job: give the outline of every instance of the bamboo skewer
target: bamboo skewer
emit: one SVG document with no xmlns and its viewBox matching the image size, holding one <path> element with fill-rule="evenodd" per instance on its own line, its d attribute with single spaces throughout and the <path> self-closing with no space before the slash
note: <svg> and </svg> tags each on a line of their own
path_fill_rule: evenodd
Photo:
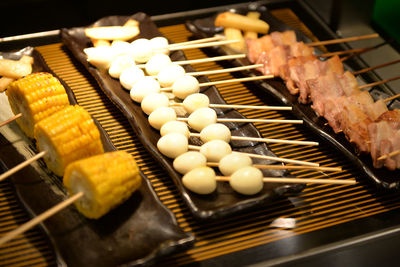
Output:
<svg viewBox="0 0 400 267">
<path fill-rule="evenodd" d="M 266 106 L 246 105 L 240 105 L 222 104 L 209 104 L 209 106 L 207 107 L 214 108 L 223 108 L 242 109 L 250 109 L 269 110 L 288 110 L 288 111 L 292 110 L 292 107 L 288 106 Z M 183 106 L 183 103 L 172 103 L 171 106 Z"/>
<path fill-rule="evenodd" d="M 318 41 L 310 43 L 305 44 L 309 46 L 314 46 L 327 45 L 340 43 L 347 42 L 362 40 L 374 38 L 378 38 L 379 36 L 378 34 L 374 33 L 375 34 L 371 34 L 359 36 L 350 37 L 334 39 L 330 40 L 322 41 Z"/>
<path fill-rule="evenodd" d="M 358 88 L 361 90 L 366 88 L 373 87 L 377 85 L 383 84 L 391 81 L 396 80 L 400 78 L 400 75 L 387 79 L 371 83 L 359 86 Z"/>
<path fill-rule="evenodd" d="M 195 72 L 191 72 L 185 73 L 188 75 L 195 76 L 208 75 L 219 74 L 223 73 L 240 71 L 252 69 L 259 68 L 264 66 L 264 64 L 255 64 L 253 65 L 248 65 L 239 67 L 227 68 L 214 70 L 204 71 Z"/>
<path fill-rule="evenodd" d="M 217 122 L 234 122 L 253 123 L 282 123 L 297 124 L 301 124 L 304 122 L 301 120 L 290 120 L 270 119 L 255 119 L 237 118 L 217 118 Z M 178 117 L 177 120 L 187 122 L 189 118 L 185 117 Z"/>
<path fill-rule="evenodd" d="M 318 163 L 314 163 L 305 161 L 289 159 L 277 157 L 249 153 L 234 151 L 231 152 L 234 153 L 238 153 L 246 155 L 252 158 L 264 159 L 281 162 L 288 163 L 299 164 L 297 165 L 313 166 L 318 167 L 319 165 Z M 189 144 L 188 148 L 194 150 L 200 150 L 200 146 L 190 145 Z"/>
<path fill-rule="evenodd" d="M 314 166 L 309 166 L 289 165 L 269 165 L 253 164 L 252 166 L 259 169 L 269 169 L 288 170 L 307 170 L 326 171 L 338 172 L 342 171 L 342 168 L 338 167 L 334 167 Z M 220 163 L 214 162 L 207 162 L 207 165 L 211 167 L 218 167 Z"/>
<path fill-rule="evenodd" d="M 383 99 L 384 102 L 388 102 L 400 97 L 400 94 L 396 94 L 396 95 L 389 97 L 385 99 Z"/>
<path fill-rule="evenodd" d="M 9 170 L 0 175 L 0 182 L 16 172 L 29 165 L 33 162 L 43 157 L 46 153 L 46 151 L 43 151 L 37 154 L 33 157 L 23 162 Z"/>
<path fill-rule="evenodd" d="M 203 63 L 220 61 L 227 60 L 245 58 L 246 56 L 246 54 L 236 54 L 232 55 L 220 56 L 213 57 L 209 57 L 197 59 L 186 60 L 178 61 L 174 61 L 172 62 L 173 64 L 182 65 L 196 64 Z M 141 68 L 145 68 L 145 64 L 138 64 L 137 67 Z"/>
<path fill-rule="evenodd" d="M 381 64 L 375 66 L 362 69 L 358 71 L 352 72 L 353 75 L 357 75 L 373 70 L 384 67 L 394 64 L 399 63 L 400 61 L 400 59 L 396 60 L 389 62 Z"/>
<path fill-rule="evenodd" d="M 262 182 L 281 183 L 309 183 L 330 184 L 336 184 L 349 185 L 356 184 L 356 181 L 352 180 L 348 180 L 330 179 L 317 179 L 301 178 L 297 178 L 277 177 L 264 177 Z M 231 177 L 223 176 L 216 176 L 216 180 L 219 181 L 229 181 Z"/>
<path fill-rule="evenodd" d="M 17 119 L 23 115 L 20 113 L 18 114 L 17 114 L 7 120 L 0 123 L 0 127 L 1 127 Z"/>
<path fill-rule="evenodd" d="M 79 199 L 84 196 L 83 192 L 79 192 L 46 211 L 37 216 L 14 230 L 11 231 L 2 237 L 0 239 L 0 246 L 17 236 L 37 225 L 58 212 L 67 207 Z"/>
<path fill-rule="evenodd" d="M 254 137 L 238 136 L 231 136 L 231 140 L 251 141 L 259 142 L 274 143 L 292 144 L 299 145 L 303 145 L 318 146 L 319 144 L 318 142 L 306 141 L 301 141 L 289 140 L 279 139 L 259 138 Z M 198 133 L 190 133 L 190 136 L 195 137 L 200 137 L 200 134 Z"/>
<path fill-rule="evenodd" d="M 201 43 L 213 42 L 214 41 L 225 40 L 225 37 L 221 35 L 220 36 L 216 36 L 205 38 L 197 39 L 189 41 L 177 43 L 173 43 L 168 45 L 168 48 L 173 47 L 180 47 L 188 45 L 196 44 Z"/>
<path fill-rule="evenodd" d="M 394 151 L 393 151 L 387 154 L 383 155 L 376 159 L 378 160 L 382 160 L 395 156 L 400 154 L 400 150 L 396 150 Z"/>
<path fill-rule="evenodd" d="M 168 48 L 169 51 L 181 50 L 198 48 L 202 48 L 206 47 L 223 45 L 236 43 L 240 41 L 241 40 L 223 40 L 221 41 L 216 41 L 212 42 L 200 43 L 191 44 L 180 46 L 179 45 Z"/>
<path fill-rule="evenodd" d="M 260 75 L 258 76 L 248 77 L 231 79 L 218 81 L 214 81 L 202 83 L 199 84 L 199 87 L 203 87 L 231 83 L 243 82 L 250 81 L 254 81 L 264 79 L 270 79 L 275 77 L 272 75 Z M 165 87 L 160 89 L 161 92 L 169 92 L 173 90 L 173 88 L 171 87 Z"/>
</svg>

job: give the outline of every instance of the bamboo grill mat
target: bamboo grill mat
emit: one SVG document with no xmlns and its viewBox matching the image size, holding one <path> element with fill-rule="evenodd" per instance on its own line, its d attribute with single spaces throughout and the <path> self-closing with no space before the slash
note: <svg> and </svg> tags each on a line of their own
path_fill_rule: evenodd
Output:
<svg viewBox="0 0 400 267">
<path fill-rule="evenodd" d="M 52 70 L 72 88 L 80 105 L 89 111 L 100 123 L 107 132 L 117 148 L 132 153 L 144 173 L 150 180 L 160 199 L 175 215 L 179 224 L 185 231 L 192 232 L 196 238 L 194 247 L 184 252 L 174 254 L 164 259 L 163 264 L 180 265 L 203 260 L 254 247 L 292 236 L 299 235 L 400 208 L 399 196 L 395 194 L 380 195 L 363 178 L 356 186 L 334 185 L 309 185 L 300 195 L 290 196 L 292 203 L 287 200 L 277 200 L 254 211 L 209 223 L 195 221 L 180 196 L 173 182 L 144 148 L 138 140 L 125 117 L 107 98 L 84 69 L 72 59 L 61 43 L 37 47 Z M 40 230 L 36 228 L 29 231 L 0 248 L 0 266 L 51 266 L 57 264 L 51 247 Z M 269 144 L 276 156 L 317 162 L 324 166 L 342 167 L 345 171 L 336 173 L 329 173 L 330 178 L 318 171 L 292 171 L 293 175 L 300 177 L 317 178 L 354 179 L 361 176 L 341 155 L 332 150 L 330 146 L 323 144 L 317 147 L 276 144 Z M 9 182 L 4 180 L 0 185 L 0 235 L 14 229 L 29 219 L 24 209 L 20 206 Z M 317 137 L 303 125 L 255 124 L 264 137 L 299 140 L 315 140 Z M 231 84 L 218 87 L 222 96 L 230 104 L 260 105 L 267 104 L 257 96 L 248 84 Z M 299 20 L 290 9 L 280 9 L 271 12 L 280 19 L 291 26 L 298 28 L 313 39 L 311 32 Z M 187 41 L 192 34 L 181 24 L 159 28 L 161 32 L 174 42 Z M 241 110 L 247 118 L 292 119 L 290 112 L 247 110 Z M 270 225 L 278 218 L 295 218 L 297 228 L 289 230 Z M 217 63 L 204 63 L 193 66 L 198 71 L 222 68 Z M 185 50 L 188 59 L 202 58 L 206 56 L 200 49 Z M 210 81 L 234 78 L 232 74 L 209 75 Z"/>
</svg>

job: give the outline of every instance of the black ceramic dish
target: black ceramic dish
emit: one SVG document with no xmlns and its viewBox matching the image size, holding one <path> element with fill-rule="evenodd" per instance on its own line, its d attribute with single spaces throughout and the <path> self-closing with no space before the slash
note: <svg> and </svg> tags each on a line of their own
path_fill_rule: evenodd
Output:
<svg viewBox="0 0 400 267">
<path fill-rule="evenodd" d="M 368 177 L 378 188 L 386 190 L 396 190 L 400 189 L 400 170 L 390 171 L 384 168 L 378 169 L 373 167 L 370 155 L 358 155 L 352 144 L 347 140 L 343 134 L 335 134 L 331 128 L 327 125 L 325 119 L 317 116 L 310 105 L 300 104 L 296 95 L 291 95 L 281 80 L 277 77 L 276 79 L 257 82 L 258 88 L 262 90 L 282 103 L 289 105 L 293 107 L 293 114 L 298 118 L 303 120 L 306 125 L 344 155 Z M 311 42 L 305 35 L 281 22 L 270 13 L 265 6 L 258 6 L 252 5 L 247 8 L 241 8 L 234 10 L 229 10 L 241 14 L 246 14 L 250 9 L 259 11 L 261 14 L 261 19 L 267 22 L 270 26 L 270 32 L 276 31 L 295 30 L 298 41 Z M 215 27 L 214 22 L 217 14 L 202 18 L 186 21 L 186 28 L 193 33 L 198 38 L 202 38 L 215 35 L 223 31 L 222 27 Z M 387 93 L 375 88 L 369 91 L 375 100 L 388 97 Z M 249 64 L 248 58 L 232 61 L 232 64 L 236 66 Z M 231 52 L 227 50 L 220 47 L 213 48 L 215 53 L 222 54 L 226 54 Z M 388 107 L 391 108 L 400 108 L 399 101 L 392 101 Z M 255 71 L 251 71 L 248 75 L 260 75 Z M 365 83 L 361 79 L 360 84 Z M 348 66 L 347 70 L 352 70 Z"/>
<path fill-rule="evenodd" d="M 118 266 L 127 264 L 131 266 L 148 265 L 155 262 L 162 257 L 175 251 L 189 248 L 194 243 L 194 237 L 190 234 L 184 232 L 178 225 L 172 212 L 161 203 L 147 178 L 141 173 L 143 181 L 141 188 L 136 192 L 124 203 L 98 220 L 90 220 L 81 215 L 72 205 L 43 222 L 42 226 L 52 243 L 58 256 L 58 261 L 69 266 Z M 62 178 L 55 175 L 47 169 L 43 160 L 38 160 L 39 170 L 30 166 L 23 169 L 11 177 L 14 187 L 19 198 L 31 215 L 35 216 L 39 214 L 67 198 L 66 192 L 62 184 Z M 19 153 L 12 143 L 0 134 L 2 145 L 0 151 L 1 159 L 10 166 L 14 166 L 18 162 L 22 162 L 26 156 Z M 30 47 L 16 53 L 2 54 L 4 57 L 16 59 L 23 54 L 34 56 L 34 60 L 33 72 L 43 71 L 52 73 L 44 61 L 39 52 Z M 26 138 L 15 124 L 14 131 L 18 131 L 23 139 L 23 150 L 33 154 L 37 153 L 34 141 Z M 103 144 L 105 151 L 112 151 L 116 149 L 101 126 L 95 121 L 100 130 Z M 76 104 L 75 98 L 69 87 L 61 81 L 65 87 L 71 104 Z"/>
<path fill-rule="evenodd" d="M 194 216 L 199 219 L 213 219 L 232 214 L 250 208 L 255 207 L 260 204 L 282 196 L 286 193 L 300 192 L 305 185 L 293 184 L 265 184 L 264 189 L 257 195 L 250 197 L 245 197 L 235 193 L 227 183 L 219 183 L 216 192 L 210 195 L 199 195 L 186 190 L 181 181 L 181 175 L 176 172 L 172 165 L 172 160 L 165 157 L 159 152 L 156 145 L 160 136 L 158 132 L 149 125 L 147 117 L 142 111 L 140 105 L 131 100 L 128 91 L 122 88 L 118 80 L 112 78 L 105 72 L 100 71 L 87 62 L 83 49 L 92 45 L 84 33 L 84 27 L 61 29 L 61 38 L 63 42 L 77 59 L 82 63 L 95 78 L 104 92 L 117 106 L 127 118 L 146 148 L 165 169 L 173 180 Z M 140 36 L 136 37 L 151 38 L 157 36 L 162 36 L 155 25 L 146 14 L 138 13 L 130 17 L 140 21 Z M 273 155 L 265 143 L 247 142 L 232 142 L 232 147 L 236 150 L 268 155 Z M 261 136 L 253 124 L 228 123 L 228 127 L 232 130 L 232 135 L 255 136 Z M 94 25 L 123 25 L 129 17 L 117 16 L 110 16 L 97 21 Z M 211 103 L 225 103 L 215 87 L 202 88 L 202 93 L 208 94 Z M 217 109 L 218 117 L 228 117 L 243 118 L 241 114 L 234 110 L 221 110 Z M 172 60 L 181 60 L 186 59 L 181 51 L 176 51 L 170 54 Z M 286 172 L 278 170 L 266 172 L 266 175 L 283 176 Z M 192 139 L 190 143 L 200 145 L 199 141 Z M 209 81 L 204 77 L 200 77 L 200 82 Z M 190 67 L 186 67 L 186 71 L 194 71 Z"/>
</svg>

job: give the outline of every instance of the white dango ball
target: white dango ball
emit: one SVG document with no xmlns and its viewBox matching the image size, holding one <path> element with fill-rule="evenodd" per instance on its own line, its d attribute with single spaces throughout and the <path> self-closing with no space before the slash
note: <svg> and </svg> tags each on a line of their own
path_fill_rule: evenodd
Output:
<svg viewBox="0 0 400 267">
<path fill-rule="evenodd" d="M 130 96 L 132 100 L 136 102 L 141 103 L 144 98 L 149 94 L 154 93 L 159 93 L 160 91 L 160 86 L 158 82 L 155 78 L 148 76 L 144 76 L 143 78 L 138 80 L 132 87 L 130 91 Z"/>
<path fill-rule="evenodd" d="M 241 168 L 249 166 L 252 166 L 252 159 L 247 155 L 240 153 L 230 153 L 223 157 L 219 162 L 218 167 L 222 174 L 226 176 L 230 176 L 236 171 Z"/>
<path fill-rule="evenodd" d="M 157 147 L 160 152 L 167 157 L 171 158 L 175 158 L 184 153 L 188 151 L 188 139 L 183 135 L 179 133 L 170 133 L 168 134 L 163 136 L 159 139 L 157 143 Z"/>
<path fill-rule="evenodd" d="M 207 95 L 200 93 L 193 93 L 195 94 L 188 95 L 183 101 L 183 106 L 185 110 L 189 113 L 193 113 L 196 110 L 203 107 L 209 107 L 210 101 Z"/>
<path fill-rule="evenodd" d="M 264 185 L 263 180 L 263 175 L 261 171 L 254 167 L 248 166 L 239 169 L 232 174 L 229 181 L 231 187 L 237 192 L 244 195 L 253 195 L 259 193 L 262 189 Z"/>
<path fill-rule="evenodd" d="M 157 53 L 167 54 L 169 53 L 168 46 L 169 44 L 167 38 L 160 36 L 156 37 L 155 37 L 149 40 L 150 46 L 153 51 L 153 54 Z"/>
<path fill-rule="evenodd" d="M 119 78 L 121 74 L 124 70 L 136 66 L 135 61 L 130 55 L 126 54 L 122 54 L 117 56 L 112 60 L 112 61 L 108 71 L 109 75 L 114 78 Z"/>
<path fill-rule="evenodd" d="M 203 144 L 200 148 L 200 153 L 201 153 L 206 157 L 209 162 L 218 162 L 225 156 L 231 153 L 232 153 L 232 149 L 230 145 L 226 142 L 221 140 L 213 140 Z"/>
<path fill-rule="evenodd" d="M 180 99 L 184 99 L 190 95 L 196 93 L 200 92 L 200 88 L 198 80 L 193 76 L 189 75 L 185 75 L 178 77 L 172 86 L 172 92 L 176 97 Z"/>
<path fill-rule="evenodd" d="M 162 126 L 166 123 L 170 121 L 174 121 L 178 118 L 174 109 L 170 107 L 160 107 L 155 110 L 151 113 L 150 114 L 148 118 L 149 124 L 154 128 L 158 130 L 160 130 Z"/>
<path fill-rule="evenodd" d="M 179 65 L 175 64 L 170 64 L 160 70 L 157 76 L 157 80 L 159 81 L 161 87 L 171 87 L 176 80 L 180 77 L 184 76 L 185 75 L 185 71 L 183 67 Z"/>
<path fill-rule="evenodd" d="M 100 69 L 107 69 L 110 67 L 111 63 L 117 55 L 115 50 L 110 46 L 100 46 L 96 47 L 92 47 L 86 48 L 82 51 L 87 55 L 87 61 L 91 64 Z"/>
<path fill-rule="evenodd" d="M 160 132 L 161 136 L 163 136 L 169 133 L 175 132 L 180 133 L 184 135 L 189 139 L 190 133 L 188 126 L 185 122 L 181 121 L 168 121 L 160 128 Z"/>
<path fill-rule="evenodd" d="M 142 99 L 141 105 L 142 111 L 148 115 L 149 115 L 155 110 L 160 107 L 168 107 L 169 105 L 169 99 L 165 94 L 161 93 L 151 93 L 146 96 Z"/>
<path fill-rule="evenodd" d="M 207 162 L 207 160 L 205 156 L 201 153 L 197 151 L 189 151 L 180 155 L 174 159 L 173 164 L 174 169 L 181 174 L 185 174 L 194 169 L 200 167 L 205 167 Z"/>
<path fill-rule="evenodd" d="M 200 167 L 192 170 L 187 173 L 183 176 L 182 181 L 185 187 L 191 191 L 198 194 L 209 194 L 215 191 L 217 186 L 216 177 L 215 173 L 213 169 L 209 167 Z"/>
<path fill-rule="evenodd" d="M 119 55 L 126 54 L 130 54 L 132 47 L 131 43 L 130 43 L 126 41 L 118 40 L 114 40 L 111 44 L 111 48 L 113 48 L 115 52 Z"/>
<path fill-rule="evenodd" d="M 208 125 L 213 124 L 217 122 L 217 116 L 216 111 L 212 109 L 207 107 L 203 107 L 196 110 L 188 116 L 188 124 L 195 130 L 199 132 Z"/>
<path fill-rule="evenodd" d="M 130 90 L 136 82 L 145 77 L 143 70 L 136 66 L 135 66 L 128 68 L 123 71 L 122 72 L 119 78 L 121 84 L 125 89 Z"/>
<path fill-rule="evenodd" d="M 145 70 L 147 74 L 151 76 L 154 76 L 158 75 L 160 71 L 164 68 L 168 66 L 172 63 L 171 59 L 168 55 L 162 54 L 155 54 L 149 59 L 145 65 Z"/>
<path fill-rule="evenodd" d="M 141 38 L 134 40 L 131 44 L 131 48 L 130 53 L 134 58 L 137 63 L 146 63 L 150 58 L 153 54 L 150 44 L 149 40 L 145 38 Z"/>
<path fill-rule="evenodd" d="M 200 138 L 204 143 L 209 142 L 209 141 L 218 139 L 226 142 L 229 143 L 231 138 L 231 132 L 229 128 L 225 125 L 221 123 L 216 123 L 208 125 L 201 130 L 200 134 Z"/>
</svg>

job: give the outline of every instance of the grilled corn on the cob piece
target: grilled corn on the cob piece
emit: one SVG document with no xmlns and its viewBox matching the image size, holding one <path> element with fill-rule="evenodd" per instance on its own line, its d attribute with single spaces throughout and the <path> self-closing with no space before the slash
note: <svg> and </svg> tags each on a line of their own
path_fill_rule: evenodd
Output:
<svg viewBox="0 0 400 267">
<path fill-rule="evenodd" d="M 140 187 L 142 182 L 137 165 L 133 157 L 128 153 L 124 151 L 113 151 L 76 161 L 68 165 L 66 169 L 63 182 L 71 196 L 79 192 L 83 192 L 84 196 L 74 203 L 78 211 L 88 218 L 96 219 L 102 216 L 112 209 L 126 200 Z"/>
<path fill-rule="evenodd" d="M 34 131 L 34 136 L 37 142 L 38 151 L 46 151 L 44 159 L 48 168 L 56 174 L 62 176 L 67 165 L 73 161 L 99 154 L 104 152 L 100 137 L 100 132 L 89 114 L 84 108 L 77 105 L 71 105 L 62 109 L 43 119 L 36 124 Z"/>
<path fill-rule="evenodd" d="M 33 138 L 34 125 L 44 118 L 63 108 L 70 104 L 65 89 L 58 79 L 49 73 L 41 72 L 28 75 L 11 83 L 7 88 L 6 92 L 12 110 L 15 115 L 21 113 L 23 115 L 16 120 L 19 126 L 28 137 Z"/>
</svg>

